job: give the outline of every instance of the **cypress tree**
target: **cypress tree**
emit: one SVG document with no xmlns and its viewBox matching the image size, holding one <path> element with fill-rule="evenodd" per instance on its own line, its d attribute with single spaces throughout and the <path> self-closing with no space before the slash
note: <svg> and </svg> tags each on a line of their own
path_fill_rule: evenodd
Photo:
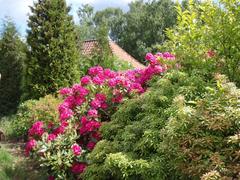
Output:
<svg viewBox="0 0 240 180">
<path fill-rule="evenodd" d="M 5 19 L 3 25 L 0 42 L 0 72 L 1 76 L 0 81 L 0 117 L 11 114 L 15 112 L 19 103 L 21 94 L 21 84 L 23 64 L 24 59 L 26 56 L 25 52 L 26 48 L 25 44 L 21 40 L 15 26 L 13 22 L 8 19 Z"/>
<path fill-rule="evenodd" d="M 78 79 L 78 66 L 77 68 L 79 54 L 77 47 L 75 29 L 72 16 L 69 15 L 70 8 L 66 4 L 65 0 L 38 0 L 31 8 L 32 13 L 29 17 L 28 25 L 29 29 L 27 32 L 27 41 L 30 47 L 28 57 L 26 72 L 25 87 L 26 93 L 22 99 L 27 99 L 31 98 L 36 99 L 45 95 L 57 92 L 60 88 L 72 85 Z"/>
</svg>

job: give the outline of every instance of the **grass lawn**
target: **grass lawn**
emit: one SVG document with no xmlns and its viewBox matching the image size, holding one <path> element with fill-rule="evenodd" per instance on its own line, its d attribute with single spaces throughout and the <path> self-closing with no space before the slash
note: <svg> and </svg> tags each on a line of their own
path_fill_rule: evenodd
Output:
<svg viewBox="0 0 240 180">
<path fill-rule="evenodd" d="M 36 180 L 47 179 L 45 175 L 41 174 L 40 171 L 37 170 L 32 162 L 24 157 L 21 145 L 17 144 L 7 143 L 0 143 L 0 180 Z"/>
</svg>

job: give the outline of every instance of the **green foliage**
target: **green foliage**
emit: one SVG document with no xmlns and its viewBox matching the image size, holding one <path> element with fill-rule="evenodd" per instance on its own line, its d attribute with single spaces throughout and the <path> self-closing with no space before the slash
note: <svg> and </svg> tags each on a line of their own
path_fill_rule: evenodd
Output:
<svg viewBox="0 0 240 180">
<path fill-rule="evenodd" d="M 73 157 L 75 157 L 71 148 L 71 147 L 76 141 L 78 137 L 76 130 L 73 130 L 73 123 L 69 122 L 69 126 L 65 129 L 65 133 L 59 136 L 53 141 L 49 141 L 48 139 L 48 135 L 46 132 L 43 136 L 43 140 L 38 143 L 37 148 L 43 155 L 39 160 L 39 156 L 36 156 L 37 160 L 41 165 L 42 166 L 47 169 L 51 169 L 51 172 L 53 176 L 57 179 L 74 179 L 72 174 L 70 172 L 73 162 Z M 79 156 L 78 160 L 80 161 L 82 160 L 82 156 Z"/>
<path fill-rule="evenodd" d="M 234 138 L 234 136 L 238 134 L 240 129 L 240 114 L 239 103 L 240 91 L 233 83 L 229 83 L 223 75 L 216 75 L 216 87 L 212 88 L 208 88 L 207 92 L 202 99 L 197 100 L 195 106 L 193 106 L 186 101 L 185 101 L 184 97 L 176 97 L 174 105 L 177 110 L 175 115 L 170 117 L 166 126 L 161 133 L 162 133 L 163 140 L 160 144 L 159 152 L 167 155 L 169 164 L 182 174 L 192 178 L 199 177 L 204 173 L 215 170 L 218 171 L 221 177 L 230 178 L 238 178 L 240 170 L 239 157 L 237 153 L 240 147 L 239 142 L 229 141 Z"/>
<path fill-rule="evenodd" d="M 14 131 L 12 127 L 12 122 L 10 121 L 13 121 L 15 117 L 15 115 L 11 115 L 13 116 L 6 116 L 1 118 L 0 121 L 0 130 L 3 131 L 5 138 L 5 140 L 10 138 L 14 133 Z"/>
<path fill-rule="evenodd" d="M 34 122 L 38 121 L 42 121 L 46 123 L 47 124 L 51 122 L 58 122 L 58 105 L 60 104 L 61 100 L 52 96 L 53 95 L 48 95 L 43 98 L 41 98 L 38 100 L 30 100 L 26 101 L 19 106 L 17 113 L 13 119 L 11 127 L 12 127 L 13 131 L 12 138 L 26 138 L 27 136 L 28 130 L 32 125 Z"/>
<path fill-rule="evenodd" d="M 106 24 L 109 31 L 110 38 L 118 43 L 122 47 L 130 54 L 137 59 L 144 62 L 143 58 L 147 52 L 155 50 L 155 44 L 162 44 L 166 40 L 166 36 L 164 31 L 168 28 L 173 26 L 176 22 L 176 12 L 174 8 L 174 3 L 170 0 L 157 0 L 145 2 L 142 0 L 137 0 L 139 1 L 134 1 L 129 4 L 129 11 L 125 13 L 119 8 L 107 8 L 103 10 L 95 12 L 93 8 L 89 5 L 84 5 L 80 7 L 78 13 L 80 21 L 79 32 L 80 38 L 78 39 L 84 40 L 94 38 L 94 40 L 97 36 L 97 30 L 102 24 Z"/>
<path fill-rule="evenodd" d="M 72 16 L 69 15 L 70 8 L 66 4 L 65 0 L 40 0 L 35 2 L 33 7 L 30 8 L 32 13 L 29 18 L 28 25 L 30 29 L 28 31 L 27 41 L 30 47 L 29 54 L 29 58 L 27 62 L 27 68 L 25 73 L 26 77 L 25 88 L 26 93 L 23 99 L 33 98 L 36 99 L 44 96 L 48 94 L 55 93 L 62 87 L 70 86 L 79 79 L 79 73 L 77 68 L 79 55 L 77 47 L 75 28 L 73 22 Z"/>
<path fill-rule="evenodd" d="M 182 9 L 180 5 L 177 7 L 178 15 L 178 20 L 177 25 L 174 29 L 170 29 L 167 31 L 167 35 L 170 40 L 164 45 L 169 50 L 175 53 L 185 70 L 189 72 L 193 70 L 203 74 L 208 74 L 208 72 L 218 71 L 227 75 L 231 81 L 237 82 L 238 87 L 240 82 L 239 76 L 240 70 L 239 57 L 240 59 L 239 48 L 240 46 L 239 41 L 240 37 L 239 32 L 240 14 L 239 1 L 237 0 L 230 1 L 226 0 L 221 0 L 218 5 L 211 1 L 206 1 L 201 3 L 191 0 L 186 8 Z M 212 52 L 214 57 L 209 57 L 207 52 Z"/>
<path fill-rule="evenodd" d="M 153 51 L 156 44 L 162 44 L 166 39 L 165 33 L 165 29 L 171 27 L 175 24 L 176 20 L 176 12 L 174 8 L 174 3 L 170 0 L 164 0 L 150 1 L 145 3 L 143 0 L 137 0 L 139 1 L 134 1 L 129 4 L 130 10 L 124 15 L 125 19 L 120 21 L 117 25 L 119 30 L 117 32 L 117 41 L 121 47 L 123 47 L 127 52 L 140 61 L 144 62 L 143 58 L 147 52 Z M 117 29 L 117 27 L 114 28 Z"/>
<path fill-rule="evenodd" d="M 84 179 L 169 179 L 199 179 L 204 174 L 213 170 L 217 170 L 221 177 L 237 177 L 237 172 L 239 172 L 239 158 L 237 154 L 239 147 L 239 141 L 235 139 L 240 130 L 239 94 L 239 89 L 236 88 L 233 83 L 228 83 L 226 79 L 219 75 L 216 79 L 216 83 L 207 82 L 200 76 L 190 76 L 185 73 L 174 71 L 166 74 L 162 79 L 155 79 L 152 84 L 151 88 L 143 95 L 138 98 L 127 101 L 113 116 L 111 122 L 104 124 L 101 128 L 101 133 L 104 139 L 99 142 L 89 157 L 92 163 L 83 175 Z"/>
<path fill-rule="evenodd" d="M 112 55 L 111 50 L 109 44 L 108 34 L 108 30 L 107 25 L 103 23 L 96 31 L 96 46 L 92 51 L 90 55 L 82 55 L 82 57 L 80 63 L 80 71 L 82 72 L 82 76 L 86 74 L 88 69 L 91 67 L 98 65 L 102 66 L 104 68 L 109 68 L 116 71 L 131 69 L 132 67 L 130 64 Z"/>
<path fill-rule="evenodd" d="M 112 69 L 116 71 L 122 71 L 131 69 L 135 69 L 134 68 L 131 63 L 128 62 L 116 57 L 113 57 L 113 65 Z"/>
<path fill-rule="evenodd" d="M 125 19 L 124 12 L 119 8 L 107 8 L 101 11 L 97 11 L 94 16 L 93 20 L 96 26 L 100 26 L 102 23 L 106 23 L 109 29 L 109 34 L 112 40 L 117 41 L 119 37 L 118 36 L 121 32 L 123 30 L 121 25 L 123 24 Z"/>
<path fill-rule="evenodd" d="M 79 25 L 76 26 L 77 30 L 78 41 L 79 40 L 81 42 L 85 40 L 94 39 L 95 39 L 96 35 L 95 29 L 95 25 L 93 20 L 94 16 L 94 8 L 88 4 L 86 4 L 79 7 L 77 14 L 78 12 L 79 21 Z"/>
<path fill-rule="evenodd" d="M 1 74 L 0 81 L 0 117 L 5 116 L 11 114 L 15 112 L 19 103 L 21 94 L 21 85 L 23 66 L 23 62 L 26 56 L 25 51 L 26 49 L 24 44 L 21 40 L 18 34 L 14 23 L 11 20 L 7 19 L 3 21 L 3 27 L 2 32 L 0 38 L 0 76 Z"/>
<path fill-rule="evenodd" d="M 1 145 L 0 152 L 0 179 L 3 180 L 16 180 L 14 179 L 20 180 L 24 180 L 28 179 L 35 180 L 43 180 L 47 178 L 43 173 L 34 169 L 34 172 L 33 169 L 34 164 L 32 163 L 20 156 L 15 156 L 17 155 L 10 153 L 16 151 L 12 149 L 9 148 L 17 148 L 15 147 L 9 147 L 8 145 L 4 144 L 0 144 Z M 29 163 L 31 163 L 30 167 L 29 164 Z"/>
</svg>

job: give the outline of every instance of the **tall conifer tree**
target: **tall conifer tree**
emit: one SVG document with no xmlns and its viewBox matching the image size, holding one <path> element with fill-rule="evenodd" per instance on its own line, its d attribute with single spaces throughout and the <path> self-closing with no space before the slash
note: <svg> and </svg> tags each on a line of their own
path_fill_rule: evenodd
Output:
<svg viewBox="0 0 240 180">
<path fill-rule="evenodd" d="M 78 52 L 76 40 L 76 35 L 72 16 L 69 15 L 70 8 L 66 4 L 65 0 L 38 0 L 31 8 L 32 13 L 29 17 L 28 25 L 29 29 L 27 32 L 27 41 L 30 47 L 28 57 L 26 72 L 25 86 L 26 90 L 25 99 L 30 98 L 36 99 L 47 94 L 54 93 L 62 87 L 69 86 L 77 80 L 78 72 Z"/>
<path fill-rule="evenodd" d="M 23 61 L 26 56 L 25 51 L 26 50 L 25 45 L 21 40 L 14 24 L 11 20 L 7 19 L 3 22 L 3 27 L 0 40 L 0 72 L 1 76 L 0 83 L 0 117 L 3 116 L 8 115 L 15 112 L 19 103 L 21 94 L 21 83 L 22 77 Z"/>
</svg>

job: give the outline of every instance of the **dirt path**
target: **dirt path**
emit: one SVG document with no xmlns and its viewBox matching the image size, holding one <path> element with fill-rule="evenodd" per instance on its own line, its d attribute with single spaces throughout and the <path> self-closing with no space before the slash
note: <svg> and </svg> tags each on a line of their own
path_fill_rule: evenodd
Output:
<svg viewBox="0 0 240 180">
<path fill-rule="evenodd" d="M 16 142 L 0 142 L 0 148 L 3 152 L 7 152 L 10 159 L 13 159 L 10 161 L 11 165 L 1 165 L 0 175 L 3 174 L 6 180 L 38 180 L 47 179 L 45 175 L 41 174 L 39 169 L 37 165 L 33 163 L 34 162 L 30 159 L 25 157 L 24 154 L 24 143 Z"/>
</svg>

